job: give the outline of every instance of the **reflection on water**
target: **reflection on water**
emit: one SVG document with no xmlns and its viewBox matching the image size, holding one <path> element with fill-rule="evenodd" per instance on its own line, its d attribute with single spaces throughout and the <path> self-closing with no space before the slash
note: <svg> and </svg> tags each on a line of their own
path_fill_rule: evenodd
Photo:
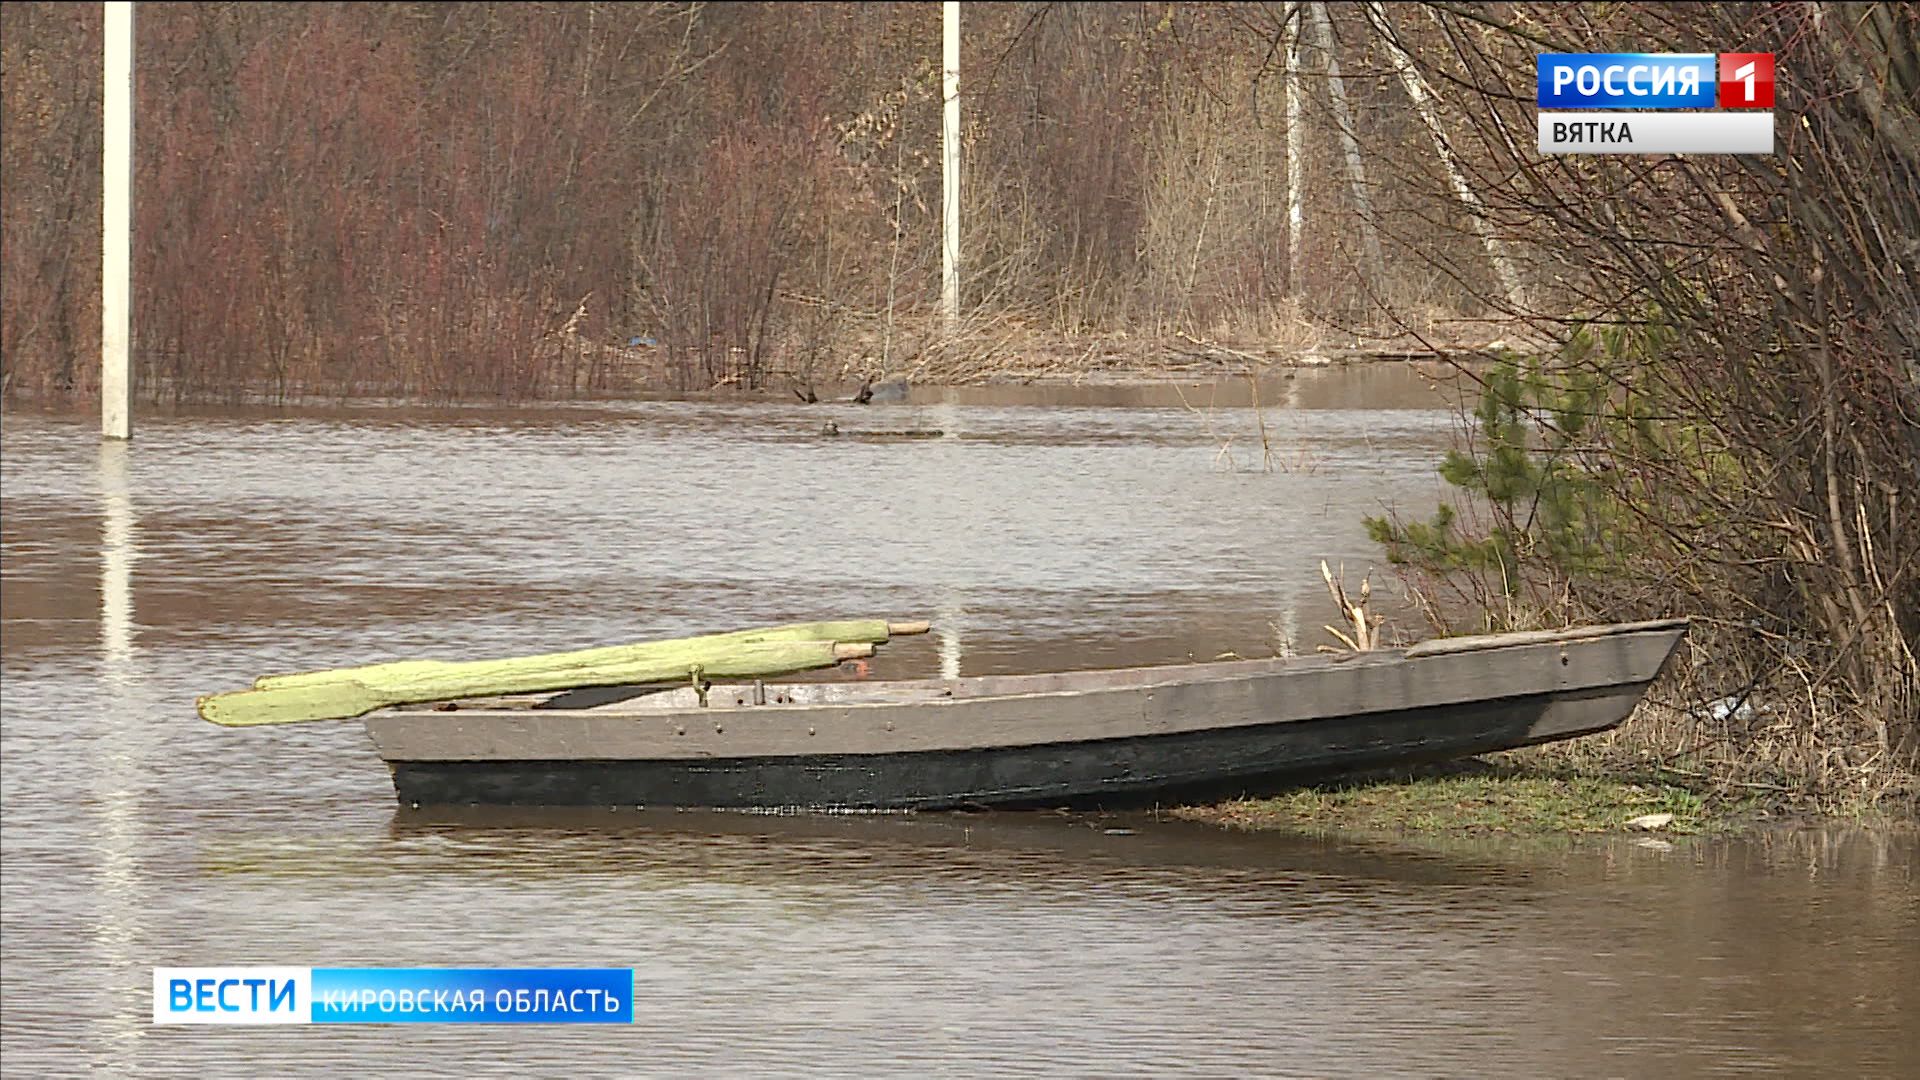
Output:
<svg viewBox="0 0 1920 1080">
<path fill-rule="evenodd" d="M 135 904 L 143 890 L 137 859 L 143 844 L 143 809 L 133 777 L 148 764 L 149 751 L 142 734 L 148 729 L 135 654 L 135 620 L 132 579 L 139 538 L 129 478 L 129 443 L 124 440 L 105 440 L 99 445 L 100 559 L 100 631 L 102 682 L 107 715 L 139 718 L 105 729 L 92 774 L 95 800 L 100 809 L 96 890 L 102 906 L 93 933 L 100 971 L 137 970 L 142 960 L 135 937 L 138 920 Z M 141 1018 L 116 1011 L 96 1019 L 106 1036 L 103 1048 L 117 1070 L 131 1069 L 129 1054 L 140 1032 Z"/>
<path fill-rule="evenodd" d="M 527 411 L 366 409 L 305 415 L 204 412 L 143 422 L 141 442 L 100 447 L 89 423 L 9 415 L 4 428 L 0 652 L 0 843 L 0 1037 L 9 1074 L 253 1076 L 315 1071 L 421 1075 L 686 1073 L 1062 1073 L 1630 1075 L 1717 1072 L 1911 1074 L 1920 932 L 1911 836 L 1829 832 L 1647 849 L 1622 841 L 1362 845 L 1225 833 L 1141 816 L 995 815 L 778 816 L 558 811 L 400 812 L 364 733 L 351 724 L 224 732 L 194 719 L 191 698 L 273 671 L 408 655 L 494 655 L 842 613 L 934 617 L 940 632 L 887 646 L 875 674 L 988 673 L 1259 654 L 1281 637 L 1308 651 L 1325 615 L 1317 562 L 1369 565 L 1361 514 L 1429 505 L 1450 416 L 1432 409 L 1359 410 L 1342 396 L 1393 391 L 1314 375 L 1293 388 L 1264 386 L 1270 472 L 1250 413 L 1198 401 L 1048 408 L 957 395 L 891 409 L 656 403 Z M 635 966 L 641 1017 L 632 1029 L 248 1031 L 153 1030 L 145 1021 L 152 965 L 216 963 Z M 862 431 L 939 429 L 938 439 L 861 438 Z M 854 437 L 822 438 L 826 416 Z"/>
<path fill-rule="evenodd" d="M 958 679 L 961 675 L 961 637 L 967 614 L 950 590 L 946 591 L 935 606 L 934 630 L 938 643 L 939 665 L 939 677 L 946 679 Z"/>
<path fill-rule="evenodd" d="M 132 562 L 136 555 L 135 523 L 127 476 L 127 447 L 125 440 L 108 440 L 100 445 L 100 498 L 103 523 L 101 545 L 101 636 L 106 679 L 112 684 L 125 686 L 131 679 L 133 616 L 131 581 Z"/>
</svg>

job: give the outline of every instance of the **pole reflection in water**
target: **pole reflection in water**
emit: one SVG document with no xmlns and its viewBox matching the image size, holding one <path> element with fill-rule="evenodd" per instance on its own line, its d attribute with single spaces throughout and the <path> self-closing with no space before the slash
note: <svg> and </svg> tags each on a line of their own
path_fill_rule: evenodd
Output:
<svg viewBox="0 0 1920 1080">
<path fill-rule="evenodd" d="M 1271 623 L 1275 640 L 1273 644 L 1277 652 L 1283 656 L 1292 656 L 1299 655 L 1301 651 L 1301 644 L 1299 640 L 1299 623 L 1297 610 L 1294 605 L 1288 604 L 1282 607 L 1278 618 Z"/>
<path fill-rule="evenodd" d="M 133 681 L 132 656 L 133 619 L 131 577 L 136 527 L 128 477 L 128 444 L 123 441 L 103 441 L 100 447 L 100 489 L 103 520 L 101 578 L 101 636 L 105 677 L 110 687 L 122 687 Z"/>
<path fill-rule="evenodd" d="M 957 597 L 950 594 L 938 605 L 934 622 L 934 629 L 937 636 L 942 679 L 958 679 L 961 672 L 961 623 L 965 616 L 964 610 L 957 602 Z"/>
<path fill-rule="evenodd" d="M 938 640 L 941 679 L 958 679 L 961 673 L 961 626 L 965 613 L 960 594 L 953 590 L 942 590 L 934 617 L 934 630 Z M 962 410 L 950 401 L 943 401 L 928 407 L 933 427 L 942 432 L 941 444 L 943 453 L 953 459 L 954 475 L 961 475 L 963 448 L 959 440 L 962 421 Z"/>
<path fill-rule="evenodd" d="M 143 844 L 143 809 L 138 787 L 144 763 L 151 761 L 146 729 L 151 719 L 136 651 L 132 574 L 138 554 L 139 534 L 129 478 L 130 444 L 110 439 L 99 446 L 101 514 L 100 634 L 104 700 L 92 722 L 101 726 L 96 743 L 101 757 L 92 764 L 99 818 L 96 832 L 99 912 L 94 935 L 103 971 L 118 973 L 133 986 L 152 959 L 139 947 L 140 854 Z M 100 1020 L 120 1073 L 131 1070 L 133 1053 L 142 1031 L 142 1012 L 136 1008 L 103 1011 Z"/>
</svg>

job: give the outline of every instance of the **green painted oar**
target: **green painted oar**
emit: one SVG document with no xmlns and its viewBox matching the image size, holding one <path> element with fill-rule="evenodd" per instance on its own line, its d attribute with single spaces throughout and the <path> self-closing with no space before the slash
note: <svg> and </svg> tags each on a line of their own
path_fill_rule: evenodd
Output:
<svg viewBox="0 0 1920 1080">
<path fill-rule="evenodd" d="M 681 672 L 696 664 L 709 665 L 710 660 L 741 644 L 796 641 L 825 641 L 883 643 L 891 636 L 926 633 L 928 622 L 893 622 L 877 619 L 814 622 L 531 656 L 479 661 L 403 661 L 299 673 L 263 676 L 253 682 L 256 690 L 293 688 L 342 681 L 359 682 L 375 689 L 398 682 L 432 678 L 494 677 L 500 674 L 590 668 L 606 665 L 657 661 L 675 663 Z"/>
<path fill-rule="evenodd" d="M 198 711 L 205 720 L 227 726 L 250 726 L 352 718 L 381 707 L 469 697 L 562 690 L 580 687 L 666 682 L 690 679 L 696 666 L 704 676 L 761 677 L 831 666 L 843 660 L 872 656 L 874 644 L 825 641 L 750 642 L 708 652 L 690 664 L 682 658 L 653 659 L 535 670 L 513 670 L 511 661 L 482 674 L 488 662 L 454 665 L 469 670 L 454 678 L 431 676 L 403 679 L 388 678 L 376 687 L 348 678 L 211 695 L 198 698 Z"/>
</svg>

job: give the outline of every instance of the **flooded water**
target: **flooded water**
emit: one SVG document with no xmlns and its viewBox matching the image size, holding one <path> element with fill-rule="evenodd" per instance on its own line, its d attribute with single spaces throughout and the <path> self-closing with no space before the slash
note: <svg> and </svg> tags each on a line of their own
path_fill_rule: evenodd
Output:
<svg viewBox="0 0 1920 1080">
<path fill-rule="evenodd" d="M 1822 832 L 1650 848 L 1628 842 L 1362 844 L 1235 834 L 1143 817 L 1038 814 L 791 817 L 658 812 L 399 812 L 383 766 L 353 723 L 233 732 L 197 720 L 192 698 L 276 671 L 408 656 L 493 656 L 830 615 L 930 616 L 939 631 L 886 646 L 876 675 L 1012 672 L 1271 653 L 1282 638 L 1311 651 L 1332 614 L 1317 572 L 1323 557 L 1355 577 L 1380 562 L 1359 521 L 1390 506 L 1422 513 L 1438 494 L 1431 470 L 1454 419 L 1416 380 L 1324 371 L 1260 389 L 1265 437 L 1242 387 L 1125 399 L 1104 388 L 1043 408 L 1010 393 L 925 393 L 889 407 L 660 402 L 520 410 L 363 409 L 144 417 L 132 446 L 100 446 L 91 419 L 7 414 L 0 454 L 0 788 L 0 1039 L 10 1075 L 253 1076 L 319 1071 L 381 1075 L 1035 1075 L 1911 1075 L 1920 1068 L 1920 861 L 1910 835 Z M 148 1023 L 151 967 L 210 964 L 636 967 L 638 1020 L 631 1028 L 158 1029 Z"/>
</svg>

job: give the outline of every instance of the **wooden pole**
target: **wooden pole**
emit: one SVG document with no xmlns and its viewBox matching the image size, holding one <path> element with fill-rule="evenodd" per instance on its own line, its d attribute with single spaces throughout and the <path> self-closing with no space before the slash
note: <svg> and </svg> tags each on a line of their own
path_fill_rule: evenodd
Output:
<svg viewBox="0 0 1920 1080">
<path fill-rule="evenodd" d="M 129 440 L 131 434 L 129 381 L 133 119 L 133 5 L 131 0 L 109 0 L 104 5 L 105 26 L 104 41 L 102 295 L 102 436 L 107 439 Z"/>
<path fill-rule="evenodd" d="M 942 135 L 943 221 L 944 236 L 942 248 L 942 309 L 949 331 L 958 323 L 960 295 L 959 271 L 960 257 L 960 153 L 961 126 L 959 94 L 960 62 L 960 4 L 955 0 L 948 0 L 944 5 L 943 33 L 944 73 L 943 85 L 944 111 Z"/>
<path fill-rule="evenodd" d="M 893 622 L 877 619 L 811 622 L 537 655 L 470 661 L 413 660 L 258 677 L 254 689 L 283 689 L 354 680 L 375 687 L 398 681 L 447 680 L 475 674 L 486 676 L 661 661 L 682 667 L 711 661 L 712 657 L 733 647 L 771 642 L 832 641 L 847 643 L 885 643 L 890 637 L 928 633 L 929 621 Z"/>
<path fill-rule="evenodd" d="M 381 707 L 472 697 L 544 692 L 588 687 L 698 680 L 702 677 L 764 677 L 823 667 L 873 655 L 874 644 L 825 641 L 765 641 L 722 648 L 682 649 L 676 655 L 640 654 L 637 659 L 558 667 L 525 668 L 514 662 L 473 662 L 433 672 L 372 680 L 333 680 L 202 696 L 196 704 L 203 719 L 226 726 L 247 726 L 352 718 Z"/>
</svg>

